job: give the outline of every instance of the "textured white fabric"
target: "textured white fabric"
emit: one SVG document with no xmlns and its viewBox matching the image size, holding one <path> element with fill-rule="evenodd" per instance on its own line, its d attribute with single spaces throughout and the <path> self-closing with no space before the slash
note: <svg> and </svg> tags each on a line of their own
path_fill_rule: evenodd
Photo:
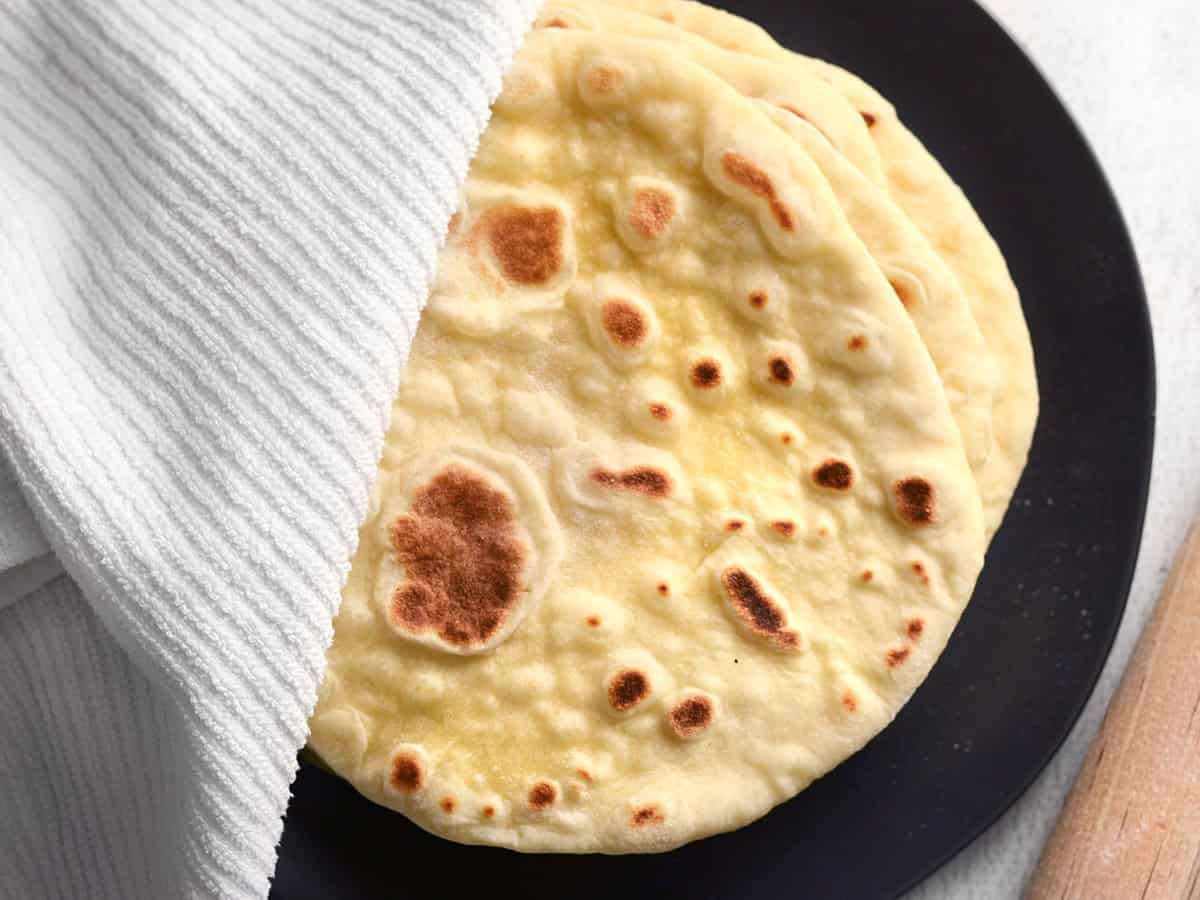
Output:
<svg viewBox="0 0 1200 900">
<path fill-rule="evenodd" d="M 336 604 L 379 453 L 387 414 L 450 213 L 505 67 L 536 9 L 533 0 L 0 0 L 0 443 L 48 543 L 122 652 L 91 622 L 68 581 L 53 584 L 0 612 L 1 720 L 23 731 L 5 750 L 0 802 L 6 829 L 0 892 L 12 897 L 264 896 L 291 780 L 321 671 Z M 46 548 L 21 525 L 3 532 L 8 562 L 29 560 Z"/>
<path fill-rule="evenodd" d="M 0 572 L 0 609 L 22 598 L 53 579 L 63 574 L 64 570 L 53 553 L 49 552 Z"/>
<path fill-rule="evenodd" d="M 178 862 L 186 818 L 164 813 L 185 804 L 187 747 L 178 742 L 185 732 L 178 708 L 160 695 L 115 644 L 69 580 L 64 577 L 6 609 L 0 619 L 0 718 L 5 724 L 0 747 L 0 896 L 33 900 L 50 898 L 166 898 L 184 895 Z"/>
<path fill-rule="evenodd" d="M 2 455 L 0 453 L 0 580 L 8 569 L 17 567 L 49 552 L 49 547 L 24 499 L 15 478 Z M 0 596 L 4 592 L 0 586 Z"/>
</svg>

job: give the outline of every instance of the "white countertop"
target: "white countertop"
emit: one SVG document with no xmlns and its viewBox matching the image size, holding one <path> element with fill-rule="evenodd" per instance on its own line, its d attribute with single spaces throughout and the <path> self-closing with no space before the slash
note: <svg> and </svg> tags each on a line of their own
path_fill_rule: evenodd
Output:
<svg viewBox="0 0 1200 900">
<path fill-rule="evenodd" d="M 1193 0 L 1148 0 L 1134 5 L 1123 0 L 984 0 L 984 4 L 1040 67 L 1087 135 L 1115 190 L 1136 246 L 1150 303 L 1156 346 L 1158 382 L 1157 425 L 1149 506 L 1138 566 L 1125 619 L 1097 690 L 1072 735 L 1039 780 L 997 824 L 937 874 L 909 894 L 906 900 L 1006 900 L 1020 895 L 1166 577 L 1174 555 L 1193 517 L 1200 513 L 1200 5 Z"/>
</svg>

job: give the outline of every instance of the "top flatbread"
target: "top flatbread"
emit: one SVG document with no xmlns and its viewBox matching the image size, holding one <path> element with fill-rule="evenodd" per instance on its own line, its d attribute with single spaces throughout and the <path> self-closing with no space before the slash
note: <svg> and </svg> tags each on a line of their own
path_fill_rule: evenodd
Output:
<svg viewBox="0 0 1200 900">
<path fill-rule="evenodd" d="M 665 49 L 705 67 L 744 95 L 761 101 L 771 119 L 806 151 L 829 182 L 850 223 L 908 311 L 936 365 L 960 431 L 971 467 L 978 477 L 985 477 L 992 447 L 992 415 L 996 377 L 995 366 L 987 364 L 991 355 L 961 286 L 918 229 L 879 186 L 874 185 L 840 149 L 843 113 L 873 148 L 861 115 L 823 81 L 809 76 L 797 62 L 785 64 L 718 48 L 709 42 L 659 20 L 600 3 L 553 0 L 544 7 L 534 27 L 592 29 L 639 37 L 666 38 Z"/>
<path fill-rule="evenodd" d="M 944 259 L 966 293 L 975 318 L 997 362 L 995 404 L 992 417 L 993 448 L 987 464 L 977 475 L 989 535 L 999 527 L 1025 464 L 1037 419 L 1038 395 L 1032 348 L 1017 292 L 1000 251 L 967 198 L 919 140 L 906 129 L 889 102 L 858 77 L 834 65 L 784 49 L 757 25 L 718 9 L 688 0 L 594 0 L 596 6 L 610 5 L 649 15 L 702 37 L 723 48 L 781 62 L 799 62 L 842 94 L 861 114 L 878 149 L 890 195 Z"/>
<path fill-rule="evenodd" d="M 945 394 L 913 323 L 849 224 L 819 167 L 753 103 L 705 70 L 652 43 L 567 30 L 535 33 L 520 52 L 473 165 L 395 408 L 375 497 L 344 594 L 310 739 L 313 750 L 364 794 L 448 838 L 533 850 L 627 852 L 658 850 L 746 823 L 805 786 L 859 748 L 890 720 L 935 662 L 971 592 L 984 552 L 982 509 Z"/>
</svg>

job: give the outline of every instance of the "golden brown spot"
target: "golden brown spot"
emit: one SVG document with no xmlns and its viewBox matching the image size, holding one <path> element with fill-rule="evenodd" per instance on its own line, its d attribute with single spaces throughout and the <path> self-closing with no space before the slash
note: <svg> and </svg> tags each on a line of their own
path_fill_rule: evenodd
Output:
<svg viewBox="0 0 1200 900">
<path fill-rule="evenodd" d="M 910 639 L 915 640 L 919 639 L 924 632 L 925 624 L 923 620 L 919 618 L 912 618 L 907 624 L 906 630 Z"/>
<path fill-rule="evenodd" d="M 424 774 L 423 767 L 418 757 L 411 753 L 399 753 L 392 760 L 390 783 L 393 789 L 402 794 L 413 794 L 420 790 L 424 783 Z"/>
<path fill-rule="evenodd" d="M 873 127 L 877 120 L 877 115 L 862 110 L 861 115 L 868 128 Z"/>
<path fill-rule="evenodd" d="M 601 322 L 606 332 L 614 343 L 623 347 L 635 347 L 643 342 L 649 330 L 645 315 L 633 304 L 624 300 L 612 299 L 606 301 L 601 308 Z"/>
<path fill-rule="evenodd" d="M 828 529 L 825 527 L 818 528 L 816 533 L 818 537 L 823 538 L 828 535 Z"/>
<path fill-rule="evenodd" d="M 630 820 L 631 827 L 636 828 L 641 828 L 661 824 L 665 821 L 665 817 L 659 808 L 656 805 L 650 804 L 635 808 L 631 813 Z"/>
<path fill-rule="evenodd" d="M 702 695 L 694 694 L 683 697 L 672 708 L 669 713 L 669 720 L 672 731 L 681 738 L 694 737 L 706 729 L 711 723 L 714 716 L 713 701 Z"/>
<path fill-rule="evenodd" d="M 849 464 L 841 460 L 831 458 L 823 462 L 813 470 L 812 477 L 815 484 L 820 487 L 831 490 L 843 491 L 848 490 L 852 487 L 854 477 L 852 468 Z"/>
<path fill-rule="evenodd" d="M 847 342 L 847 349 L 853 352 L 863 352 L 868 346 L 868 338 L 864 335 L 858 334 L 850 337 Z"/>
<path fill-rule="evenodd" d="M 544 27 L 551 28 L 569 28 L 568 23 L 560 18 L 556 17 L 546 22 Z"/>
<path fill-rule="evenodd" d="M 626 669 L 619 672 L 610 679 L 607 690 L 609 704 L 614 709 L 620 712 L 624 712 L 634 708 L 649 696 L 651 692 L 651 686 L 648 676 L 642 671 L 635 669 Z"/>
<path fill-rule="evenodd" d="M 782 536 L 786 538 L 790 538 L 794 536 L 796 530 L 796 526 L 794 522 L 790 520 L 777 520 L 770 523 L 770 527 Z"/>
<path fill-rule="evenodd" d="M 563 267 L 563 244 L 566 225 L 563 214 L 555 207 L 542 207 L 536 208 L 507 205 L 489 209 L 481 219 L 493 252 L 505 277 L 512 282 L 523 285 L 543 285 L 550 281 Z"/>
<path fill-rule="evenodd" d="M 632 198 L 628 218 L 629 225 L 644 239 L 653 240 L 665 232 L 676 212 L 675 199 L 669 191 L 656 187 L 646 187 L 636 190 Z"/>
<path fill-rule="evenodd" d="M 914 561 L 911 565 L 912 569 L 917 575 L 925 586 L 930 586 L 931 580 L 924 564 L 919 561 Z"/>
<path fill-rule="evenodd" d="M 619 87 L 622 81 L 622 74 L 617 70 L 609 67 L 601 66 L 592 70 L 587 76 L 590 89 L 594 94 L 609 94 L 615 92 Z"/>
<path fill-rule="evenodd" d="M 524 590 L 521 577 L 528 553 L 516 531 L 515 512 L 508 497 L 462 465 L 451 464 L 415 492 L 410 512 L 397 518 L 391 529 L 392 549 L 408 577 L 393 594 L 390 612 L 393 625 L 412 632 L 435 631 L 444 641 L 461 647 L 484 643 L 501 627 Z"/>
<path fill-rule="evenodd" d="M 531 808 L 538 811 L 546 809 L 556 802 L 558 795 L 558 791 L 555 785 L 546 781 L 539 781 L 532 786 L 528 794 L 528 801 Z"/>
<path fill-rule="evenodd" d="M 905 662 L 911 653 L 911 648 L 906 647 L 894 648 L 888 651 L 886 658 L 887 664 L 889 668 L 896 668 Z"/>
<path fill-rule="evenodd" d="M 490 805 L 485 805 L 481 811 L 484 817 L 490 818 L 494 817 L 496 811 L 494 806 Z"/>
<path fill-rule="evenodd" d="M 793 383 L 795 376 L 790 362 L 787 357 L 780 355 L 774 355 L 768 359 L 768 380 L 773 383 L 789 386 Z"/>
<path fill-rule="evenodd" d="M 692 383 L 695 387 L 703 389 L 710 389 L 719 385 L 722 380 L 721 368 L 719 362 L 710 358 L 698 360 L 692 367 L 690 375 Z"/>
<path fill-rule="evenodd" d="M 870 582 L 874 577 L 873 571 L 868 569 L 863 571 L 861 575 L 861 578 L 864 583 Z"/>
<path fill-rule="evenodd" d="M 671 419 L 673 413 L 669 405 L 659 402 L 649 403 L 649 412 L 653 418 L 664 421 Z"/>
<path fill-rule="evenodd" d="M 597 615 L 589 615 L 585 620 L 588 625 L 592 627 L 599 627 L 601 623 L 601 618 Z"/>
<path fill-rule="evenodd" d="M 854 693 L 850 690 L 846 690 L 841 699 L 842 704 L 848 712 L 853 713 L 858 709 L 858 702 Z"/>
<path fill-rule="evenodd" d="M 754 309 L 764 309 L 768 302 L 768 295 L 765 291 L 757 290 L 749 294 L 748 302 Z"/>
<path fill-rule="evenodd" d="M 660 14 L 660 19 L 665 22 L 671 24 L 675 23 L 676 19 L 672 13 L 668 11 L 664 11 L 664 12 Z"/>
<path fill-rule="evenodd" d="M 745 523 L 743 520 L 737 519 L 730 519 L 726 524 L 726 530 L 730 532 L 738 532 L 744 527 Z"/>
<path fill-rule="evenodd" d="M 910 477 L 897 481 L 894 485 L 893 490 L 897 515 L 904 521 L 913 526 L 922 527 L 932 524 L 935 519 L 936 500 L 934 486 L 922 477 Z"/>
<path fill-rule="evenodd" d="M 453 235 L 457 230 L 461 224 L 462 216 L 461 212 L 454 212 L 450 218 L 448 224 L 448 234 Z"/>
<path fill-rule="evenodd" d="M 656 587 L 658 593 L 662 596 L 668 596 L 670 593 L 670 588 L 667 582 L 659 582 Z"/>
<path fill-rule="evenodd" d="M 775 187 L 768 174 L 759 168 L 748 158 L 734 151 L 726 151 L 722 156 L 721 161 L 723 170 L 730 179 L 750 191 L 753 195 L 766 199 L 777 223 L 784 231 L 792 231 L 794 227 L 791 211 L 779 200 Z"/>
<path fill-rule="evenodd" d="M 442 798 L 439 805 L 445 813 L 452 814 L 456 808 L 456 800 L 451 796 L 447 796 Z"/>
<path fill-rule="evenodd" d="M 720 581 L 733 608 L 753 632 L 787 649 L 798 649 L 800 642 L 798 633 L 786 627 L 786 615 L 781 605 L 773 598 L 768 596 L 757 579 L 744 569 L 735 566 L 726 569 L 720 576 Z"/>
<path fill-rule="evenodd" d="M 896 280 L 890 280 L 889 282 L 901 303 L 907 309 L 911 308 L 916 299 L 913 295 L 909 287 L 903 283 Z"/>
<path fill-rule="evenodd" d="M 790 445 L 793 440 L 793 436 L 789 433 L 785 432 L 781 434 L 781 441 L 786 445 Z"/>
<path fill-rule="evenodd" d="M 669 496 L 672 490 L 672 481 L 665 472 L 648 466 L 641 466 L 618 472 L 598 467 L 591 472 L 591 480 L 602 487 L 627 490 L 657 499 Z"/>
<path fill-rule="evenodd" d="M 577 775 L 583 780 L 589 782 L 593 780 L 593 775 L 587 770 L 580 767 L 577 771 Z"/>
</svg>

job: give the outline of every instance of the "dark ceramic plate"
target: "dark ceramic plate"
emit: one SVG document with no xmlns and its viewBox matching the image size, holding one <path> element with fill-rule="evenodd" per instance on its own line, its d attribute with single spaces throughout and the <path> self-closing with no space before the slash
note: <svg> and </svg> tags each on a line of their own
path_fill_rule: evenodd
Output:
<svg viewBox="0 0 1200 900">
<path fill-rule="evenodd" d="M 931 873 L 983 831 L 1029 786 L 1063 741 L 1093 688 L 1122 615 L 1136 557 L 1146 501 L 1154 421 L 1153 350 L 1145 301 L 1135 257 L 1113 195 L 1080 132 L 1030 61 L 984 11 L 967 0 L 784 2 L 729 3 L 791 47 L 841 63 L 881 88 L 969 196 L 1004 251 L 1020 291 L 1035 347 L 1043 406 L 1030 463 L 966 614 L 933 673 L 890 727 L 858 754 L 794 799 L 748 827 L 658 856 L 625 857 L 523 855 L 497 849 L 464 847 L 429 836 L 400 816 L 373 805 L 311 764 L 302 766 L 286 822 L 273 894 L 279 900 L 507 895 L 535 898 L 737 897 L 894 898 Z"/>
</svg>

